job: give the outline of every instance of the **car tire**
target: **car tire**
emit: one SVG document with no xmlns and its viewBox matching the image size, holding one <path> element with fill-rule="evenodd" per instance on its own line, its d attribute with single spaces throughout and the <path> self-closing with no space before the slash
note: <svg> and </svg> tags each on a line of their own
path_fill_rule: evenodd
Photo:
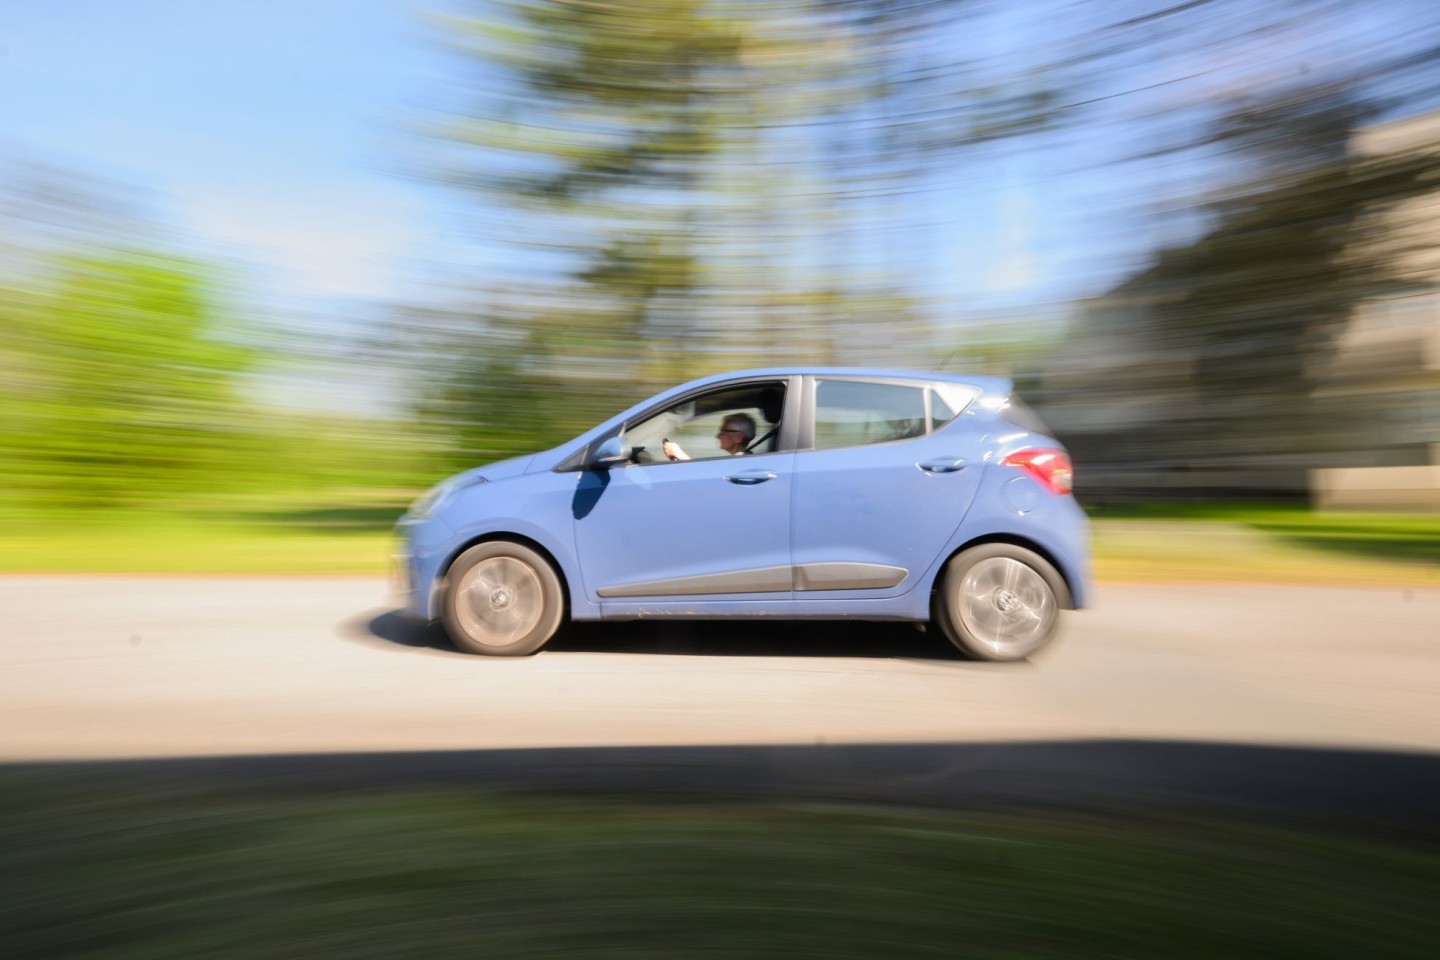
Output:
<svg viewBox="0 0 1440 960">
<path fill-rule="evenodd" d="M 952 558 L 946 566 L 935 598 L 933 617 L 949 640 L 967 657 L 990 661 L 1013 661 L 1026 659 L 1047 645 L 1057 633 L 1060 611 L 1072 607 L 1069 590 L 1056 568 L 1035 552 L 1012 544 L 992 543 L 969 548 Z"/>
<path fill-rule="evenodd" d="M 552 637 L 563 621 L 565 604 L 560 579 L 548 560 L 532 548 L 510 541 L 488 541 L 467 549 L 452 564 L 447 579 L 443 611 L 444 626 L 456 648 L 464 652 L 496 656 L 527 656 L 540 650 Z"/>
</svg>

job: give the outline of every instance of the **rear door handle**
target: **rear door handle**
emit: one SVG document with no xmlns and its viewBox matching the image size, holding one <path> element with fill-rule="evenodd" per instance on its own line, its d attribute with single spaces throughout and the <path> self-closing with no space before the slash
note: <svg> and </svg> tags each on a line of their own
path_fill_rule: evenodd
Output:
<svg viewBox="0 0 1440 960">
<path fill-rule="evenodd" d="M 955 472 L 963 469 L 968 465 L 963 458 L 953 457 L 939 457 L 916 464 L 921 470 L 932 473 L 944 473 Z"/>
<path fill-rule="evenodd" d="M 755 485 L 776 478 L 777 473 L 767 470 L 748 470 L 736 474 L 728 475 L 724 478 L 730 482 L 743 485 Z"/>
</svg>

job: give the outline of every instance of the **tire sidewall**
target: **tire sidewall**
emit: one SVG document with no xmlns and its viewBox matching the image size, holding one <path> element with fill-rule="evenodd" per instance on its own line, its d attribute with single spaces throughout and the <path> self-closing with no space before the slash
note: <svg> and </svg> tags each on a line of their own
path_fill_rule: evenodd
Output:
<svg viewBox="0 0 1440 960">
<path fill-rule="evenodd" d="M 447 573 L 442 617 L 445 629 L 453 644 L 462 652 L 496 656 L 516 657 L 530 655 L 542 649 L 560 627 L 564 617 L 565 607 L 562 587 L 558 576 L 547 558 L 523 544 L 505 540 L 495 540 L 473 545 L 458 556 Z M 502 646 L 488 645 L 472 637 L 463 629 L 456 614 L 457 588 L 467 571 L 484 560 L 505 556 L 523 562 L 533 570 L 541 586 L 543 601 L 542 615 L 532 630 L 519 640 Z"/>
</svg>

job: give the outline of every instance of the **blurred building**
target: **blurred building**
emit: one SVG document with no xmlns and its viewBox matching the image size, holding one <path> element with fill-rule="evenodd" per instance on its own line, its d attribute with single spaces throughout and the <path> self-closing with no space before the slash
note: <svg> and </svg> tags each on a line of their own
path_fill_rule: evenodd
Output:
<svg viewBox="0 0 1440 960">
<path fill-rule="evenodd" d="M 1431 192 L 1403 201 L 1385 213 L 1381 227 L 1367 235 L 1377 254 L 1392 266 L 1390 289 L 1359 304 L 1349 324 L 1337 339 L 1335 352 L 1325 371 L 1321 395 L 1362 406 L 1373 414 L 1375 431 L 1369 442 L 1375 465 L 1315 470 L 1312 480 L 1315 502 L 1322 507 L 1381 507 L 1440 509 L 1440 185 Z M 1354 140 L 1360 157 L 1383 157 L 1411 151 L 1440 150 L 1440 115 L 1439 111 L 1360 130 Z"/>
<path fill-rule="evenodd" d="M 1152 265 L 1109 292 L 1083 304 L 1065 346 L 1046 364 L 1035 389 L 1046 418 L 1071 448 L 1077 462 L 1081 497 L 1093 503 L 1168 500 L 1312 498 L 1321 507 L 1440 509 L 1440 184 L 1431 191 L 1390 205 L 1349 231 L 1352 247 L 1336 256 L 1338 273 L 1360 264 L 1384 264 L 1383 280 L 1335 290 L 1345 296 L 1363 289 L 1350 306 L 1316 329 L 1330 332 L 1320 338 L 1291 328 L 1293 363 L 1277 351 L 1266 361 L 1277 367 L 1273 392 L 1261 377 L 1238 377 L 1234 390 L 1217 389 L 1213 370 L 1232 363 L 1238 370 L 1266 349 L 1265 338 L 1248 331 L 1226 343 L 1223 323 L 1206 332 L 1192 305 L 1198 285 L 1216 287 L 1215 264 L 1248 249 L 1233 237 L 1257 230 L 1252 207 L 1230 219 L 1223 217 L 1196 243 L 1159 252 Z M 1440 152 L 1440 111 L 1359 130 L 1350 141 L 1355 162 L 1413 152 Z M 1316 294 L 1295 290 L 1296 311 L 1316 309 Z M 1232 306 L 1241 317 L 1250 305 L 1242 300 Z M 1252 248 L 1257 260 L 1267 259 L 1266 247 Z M 1244 268 L 1226 264 L 1239 278 Z"/>
</svg>

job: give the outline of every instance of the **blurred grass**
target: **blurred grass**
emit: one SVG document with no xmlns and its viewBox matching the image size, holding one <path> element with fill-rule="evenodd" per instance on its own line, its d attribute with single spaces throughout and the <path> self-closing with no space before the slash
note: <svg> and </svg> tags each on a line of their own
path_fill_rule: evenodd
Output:
<svg viewBox="0 0 1440 960">
<path fill-rule="evenodd" d="M 328 574 L 374 575 L 389 572 L 392 526 L 416 491 L 354 490 L 323 498 L 259 494 L 200 499 L 163 508 L 81 512 L 0 510 L 0 572 L 65 573 Z M 1150 582 L 1227 581 L 1440 585 L 1440 515 L 1320 514 L 1292 507 L 1185 505 L 1161 507 L 1092 510 L 1096 577 L 1101 580 Z"/>
<path fill-rule="evenodd" d="M 175 957 L 569 957 L 1078 957 L 1431 957 L 1439 934 L 1440 871 L 1433 839 L 1266 825 L 1235 819 L 1135 814 L 1107 819 L 1065 813 L 996 815 L 778 802 L 693 804 L 654 798 L 495 796 L 460 788 L 388 789 L 342 794 L 220 789 L 68 775 L 63 769 L 4 775 L 0 799 L 0 868 L 18 881 L 0 902 L 0 924 L 10 957 Z"/>
<path fill-rule="evenodd" d="M 378 574 L 388 572 L 393 541 L 389 532 L 411 498 L 409 494 L 363 492 L 352 496 L 319 500 L 304 497 L 257 495 L 197 500 L 172 506 L 102 511 L 0 511 L 0 573 L 75 573 L 318 574 Z"/>
<path fill-rule="evenodd" d="M 1195 504 L 1089 510 L 1093 522 L 1096 577 L 1105 581 L 1249 581 L 1307 583 L 1391 583 L 1440 586 L 1440 514 L 1319 513 L 1291 506 Z"/>
</svg>

